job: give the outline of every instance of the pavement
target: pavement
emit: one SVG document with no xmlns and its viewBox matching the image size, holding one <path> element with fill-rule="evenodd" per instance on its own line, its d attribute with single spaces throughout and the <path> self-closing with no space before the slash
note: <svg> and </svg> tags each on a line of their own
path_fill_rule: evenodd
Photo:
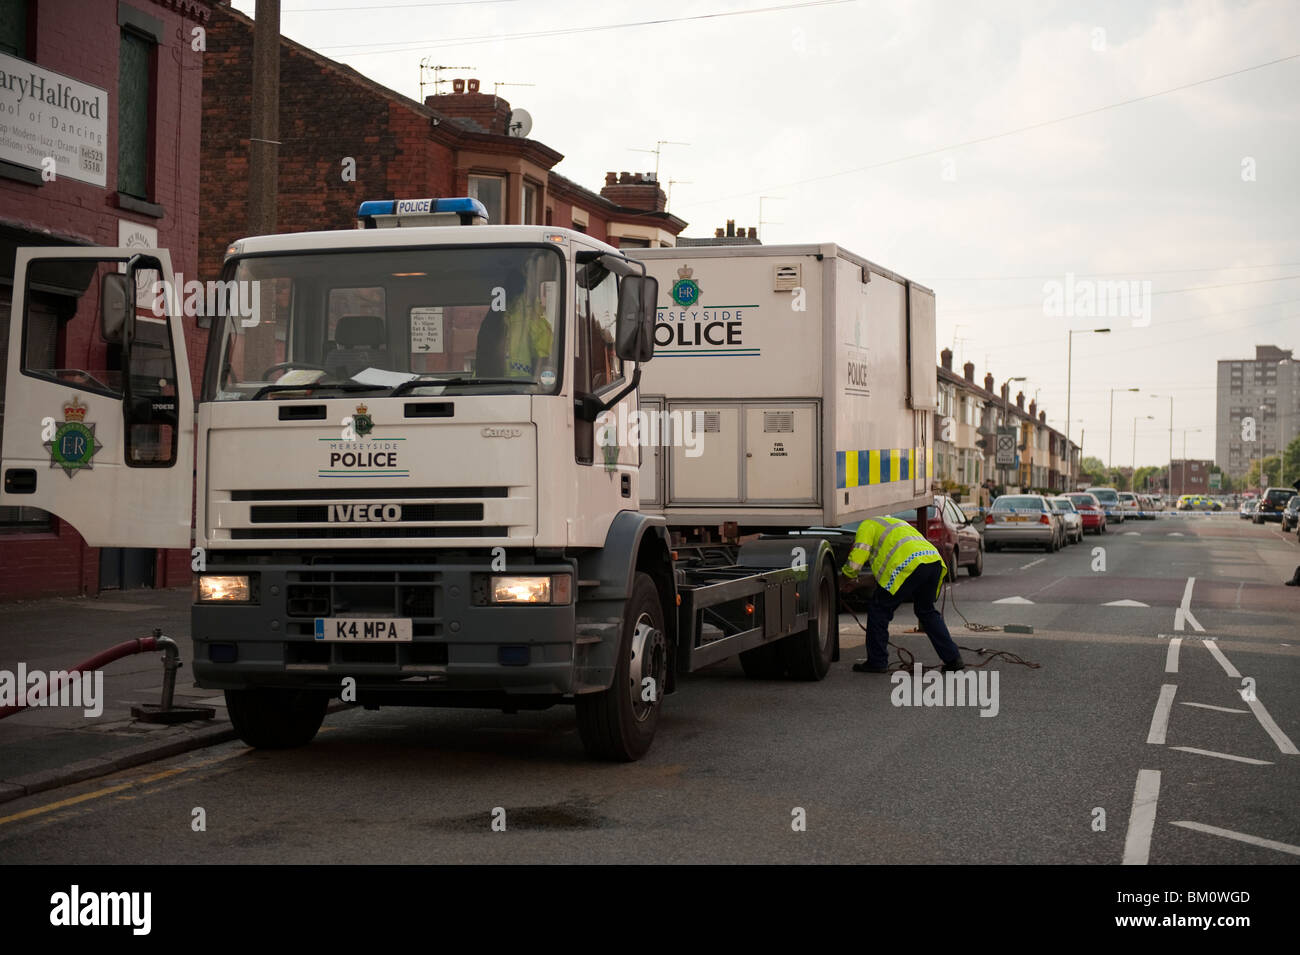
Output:
<svg viewBox="0 0 1300 955">
<path fill-rule="evenodd" d="M 222 691 L 195 688 L 191 672 L 192 648 L 189 636 L 191 591 L 187 588 L 114 592 L 86 598 L 53 598 L 0 605 L 0 672 L 17 675 L 21 664 L 27 673 L 66 670 L 119 643 L 152 635 L 156 627 L 179 644 L 182 667 L 177 676 L 173 703 L 212 706 L 216 716 L 168 726 L 134 719 L 131 707 L 162 702 L 163 652 L 144 652 L 120 659 L 103 667 L 103 693 L 91 708 L 103 711 L 89 716 L 85 706 L 34 706 L 0 720 L 0 803 L 228 740 L 237 736 L 227 718 Z"/>
</svg>

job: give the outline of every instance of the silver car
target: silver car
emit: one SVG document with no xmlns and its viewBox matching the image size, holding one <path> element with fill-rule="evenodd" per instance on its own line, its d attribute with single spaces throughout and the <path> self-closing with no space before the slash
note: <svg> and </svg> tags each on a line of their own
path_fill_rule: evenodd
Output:
<svg viewBox="0 0 1300 955">
<path fill-rule="evenodd" d="M 1037 546 L 1048 552 L 1059 550 L 1064 536 L 1064 525 L 1060 515 L 1055 513 L 1045 497 L 1038 495 L 1004 495 L 995 500 L 985 517 L 984 539 L 987 550 L 996 551 L 1004 545 Z"/>
<path fill-rule="evenodd" d="M 1083 538 L 1082 516 L 1069 498 L 1057 497 L 1049 500 L 1053 508 L 1061 517 L 1064 527 L 1066 543 L 1074 543 L 1081 542 Z"/>
</svg>

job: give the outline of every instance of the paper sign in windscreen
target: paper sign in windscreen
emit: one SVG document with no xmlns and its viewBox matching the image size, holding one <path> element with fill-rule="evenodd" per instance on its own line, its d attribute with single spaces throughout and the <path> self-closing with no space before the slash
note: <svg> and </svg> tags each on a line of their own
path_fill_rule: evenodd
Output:
<svg viewBox="0 0 1300 955">
<path fill-rule="evenodd" d="M 412 353 L 444 353 L 443 332 L 443 307 L 415 307 L 410 310 L 410 345 Z"/>
</svg>

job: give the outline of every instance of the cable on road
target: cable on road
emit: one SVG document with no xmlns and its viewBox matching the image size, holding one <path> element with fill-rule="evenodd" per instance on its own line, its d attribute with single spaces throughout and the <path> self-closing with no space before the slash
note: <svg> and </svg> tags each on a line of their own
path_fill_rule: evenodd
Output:
<svg viewBox="0 0 1300 955">
<path fill-rule="evenodd" d="M 966 669 L 976 669 L 984 667 L 995 660 L 999 660 L 1033 669 L 1042 668 L 1040 663 L 1026 660 L 1011 652 L 984 647 L 971 648 L 957 643 L 958 649 L 986 657 L 979 664 L 966 664 Z M 898 653 L 899 663 L 890 669 L 902 671 L 911 671 L 915 663 L 915 655 L 906 648 L 895 644 L 891 641 L 888 645 Z M 967 629 L 977 632 L 1001 632 L 1001 627 L 982 624 L 973 624 L 965 618 L 957 608 L 954 596 L 953 601 L 954 609 L 965 623 Z M 854 611 L 846 604 L 842 604 L 843 609 L 849 613 L 865 634 L 868 630 Z M 946 607 L 950 582 L 945 582 L 943 601 L 940 612 Z M 937 665 L 923 665 L 925 670 L 940 669 Z M 912 632 L 924 632 L 914 628 Z"/>
</svg>

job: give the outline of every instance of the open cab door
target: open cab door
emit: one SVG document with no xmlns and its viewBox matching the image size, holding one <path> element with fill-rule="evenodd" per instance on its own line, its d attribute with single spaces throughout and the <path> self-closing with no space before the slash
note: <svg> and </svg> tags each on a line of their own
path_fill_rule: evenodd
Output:
<svg viewBox="0 0 1300 955">
<path fill-rule="evenodd" d="M 144 256 L 129 248 L 20 247 L 16 255 L 0 441 L 0 505 L 42 508 L 72 525 L 92 547 L 190 548 L 193 489 L 194 409 L 183 331 L 168 252 L 149 248 Z"/>
</svg>

